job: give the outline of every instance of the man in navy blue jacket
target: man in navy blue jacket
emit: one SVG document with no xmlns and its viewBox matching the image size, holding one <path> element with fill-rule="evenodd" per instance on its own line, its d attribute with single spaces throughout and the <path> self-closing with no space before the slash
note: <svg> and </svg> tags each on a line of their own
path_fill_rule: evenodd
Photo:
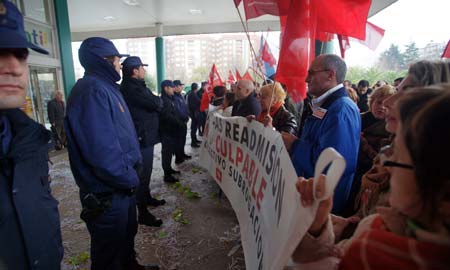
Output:
<svg viewBox="0 0 450 270">
<path fill-rule="evenodd" d="M 177 132 L 178 139 L 177 144 L 175 151 L 175 164 L 179 164 L 188 159 L 192 157 L 184 153 L 184 147 L 186 143 L 187 127 L 187 123 L 189 119 L 189 111 L 185 100 L 182 95 L 182 92 L 184 88 L 184 84 L 179 80 L 174 80 L 173 82 L 175 86 L 174 91 L 174 98 L 176 110 L 178 114 L 180 119 L 182 120 L 184 124 L 182 129 Z"/>
<path fill-rule="evenodd" d="M 135 168 L 141 167 L 141 157 L 138 140 L 130 113 L 116 82 L 120 80 L 120 64 L 119 60 L 123 55 L 119 53 L 111 41 L 100 37 L 93 37 L 83 41 L 79 50 L 79 61 L 85 69 L 84 77 L 77 81 L 70 94 L 67 104 L 65 126 L 67 134 L 70 165 L 76 182 L 80 189 L 80 196 L 83 209 L 80 217 L 86 222 L 91 238 L 91 269 L 158 269 L 158 266 L 144 267 L 137 263 L 134 248 L 134 239 L 137 232 L 136 204 L 134 192 L 140 182 Z"/>
<path fill-rule="evenodd" d="M 201 101 L 200 96 L 199 98 L 197 94 L 198 90 L 198 84 L 196 83 L 192 83 L 191 86 L 191 90 L 188 95 L 187 100 L 191 122 L 191 147 L 196 148 L 200 147 L 200 142 L 197 138 L 197 130 L 199 127 L 200 121 L 199 117 L 200 113 L 200 105 Z"/>
<path fill-rule="evenodd" d="M 253 82 L 249 80 L 241 80 L 237 82 L 235 93 L 237 100 L 233 103 L 232 116 L 239 116 L 246 117 L 250 115 L 255 115 L 257 118 L 261 112 L 261 107 L 260 102 L 256 99 L 255 88 Z"/>
<path fill-rule="evenodd" d="M 164 172 L 164 181 L 168 183 L 179 182 L 173 175 L 181 172 L 172 169 L 171 165 L 172 157 L 175 153 L 179 137 L 178 133 L 183 129 L 185 124 L 177 112 L 175 101 L 174 92 L 176 87 L 172 81 L 168 80 L 164 80 L 161 84 L 162 94 L 161 92 L 161 97 L 163 104 L 163 108 L 160 114 L 160 130 L 162 147 L 161 152 L 162 167 Z"/>
<path fill-rule="evenodd" d="M 333 214 L 340 214 L 344 207 L 347 199 L 349 195 L 356 167 L 359 145 L 361 123 L 359 111 L 356 105 L 349 97 L 343 84 L 345 77 L 347 68 L 345 62 L 338 56 L 330 54 L 319 56 L 311 63 L 306 80 L 308 84 L 308 93 L 313 96 L 312 103 L 313 111 L 312 115 L 308 116 L 302 133 L 300 139 L 295 140 L 291 148 L 292 157 L 292 161 L 298 176 L 302 176 L 306 178 L 313 177 L 315 166 L 319 156 L 324 149 L 328 147 L 332 147 L 344 157 L 346 161 L 346 168 L 334 192 L 333 205 Z M 293 139 L 287 134 L 283 134 L 283 138 L 287 146 L 291 145 Z"/>
<path fill-rule="evenodd" d="M 50 147 L 51 133 L 42 126 L 31 119 L 19 109 L 25 102 L 29 79 L 27 60 L 30 48 L 42 54 L 48 54 L 48 52 L 27 41 L 23 25 L 23 17 L 15 6 L 8 1 L 0 1 L 0 129 L 0 269 L 26 270 L 30 269 L 43 270 L 58 270 L 63 256 L 63 250 L 58 209 L 58 203 L 51 195 L 49 183 L 48 151 Z"/>
<path fill-rule="evenodd" d="M 139 173 L 140 183 L 137 189 L 136 196 L 138 211 L 138 222 L 145 225 L 158 227 L 162 225 L 162 221 L 156 218 L 148 211 L 147 206 L 159 206 L 165 204 L 165 200 L 159 200 L 152 197 L 149 188 L 153 165 L 154 145 L 160 142 L 159 127 L 159 114 L 162 109 L 162 102 L 160 98 L 153 94 L 151 90 L 147 88 L 144 80 L 146 72 L 144 68 L 148 64 L 143 64 L 140 58 L 136 56 L 130 56 L 123 61 L 122 65 L 123 79 L 120 86 L 120 89 L 130 111 L 139 141 L 142 157 L 142 168 Z"/>
</svg>

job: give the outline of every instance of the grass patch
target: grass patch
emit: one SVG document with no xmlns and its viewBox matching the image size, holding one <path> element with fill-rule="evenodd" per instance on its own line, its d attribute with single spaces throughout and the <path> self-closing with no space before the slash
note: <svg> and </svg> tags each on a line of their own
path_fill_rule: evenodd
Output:
<svg viewBox="0 0 450 270">
<path fill-rule="evenodd" d="M 90 257 L 88 252 L 85 251 L 75 256 L 69 257 L 69 261 L 68 259 L 70 265 L 77 266 L 87 263 Z"/>
<path fill-rule="evenodd" d="M 176 182 L 170 186 L 171 188 L 176 190 L 179 193 L 183 195 L 188 199 L 193 200 L 202 198 L 198 192 L 192 191 L 190 187 L 183 185 L 179 182 Z"/>
<path fill-rule="evenodd" d="M 172 212 L 172 217 L 174 220 L 175 221 L 184 225 L 190 224 L 189 223 L 189 222 L 184 216 L 183 210 L 181 209 L 177 209 Z"/>
</svg>

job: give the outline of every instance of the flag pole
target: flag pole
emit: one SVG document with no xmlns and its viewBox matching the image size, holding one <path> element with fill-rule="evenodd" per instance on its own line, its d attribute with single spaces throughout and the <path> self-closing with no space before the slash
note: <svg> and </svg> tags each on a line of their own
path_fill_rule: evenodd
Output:
<svg viewBox="0 0 450 270">
<path fill-rule="evenodd" d="M 253 58 L 256 59 L 256 53 L 252 44 L 250 36 L 248 32 L 248 28 L 247 28 L 240 11 L 238 7 L 236 5 L 236 9 L 238 13 L 241 23 L 244 29 L 244 31 L 246 35 L 249 42 L 249 43 L 251 50 L 252 55 L 253 53 Z M 258 69 L 262 69 L 261 68 L 259 64 L 257 60 L 256 62 L 258 63 L 257 66 Z M 262 72 L 261 72 L 261 73 L 265 74 Z"/>
</svg>

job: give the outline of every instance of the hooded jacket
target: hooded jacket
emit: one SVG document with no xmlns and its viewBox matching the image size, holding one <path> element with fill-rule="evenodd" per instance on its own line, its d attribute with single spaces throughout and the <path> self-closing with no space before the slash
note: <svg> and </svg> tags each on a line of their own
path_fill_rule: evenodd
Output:
<svg viewBox="0 0 450 270">
<path fill-rule="evenodd" d="M 0 269 L 18 269 L 54 270 L 59 269 L 63 254 L 63 250 L 58 209 L 58 203 L 51 194 L 48 178 L 48 152 L 51 141 L 51 133 L 43 127 L 32 120 L 19 109 L 3 110 L 4 115 L 8 120 L 12 137 L 7 152 L 0 159 L 0 237 L 1 241 L 0 248 Z"/>
<path fill-rule="evenodd" d="M 65 128 L 67 133 L 69 156 L 72 172 L 79 188 L 81 197 L 88 192 L 99 193 L 129 190 L 137 186 L 139 182 L 137 174 L 134 168 L 141 160 L 141 156 L 135 128 L 128 108 L 116 83 L 120 78 L 114 67 L 90 48 L 82 45 L 79 51 L 80 62 L 85 69 L 84 77 L 77 81 L 70 94 L 67 104 L 65 123 Z"/>
</svg>

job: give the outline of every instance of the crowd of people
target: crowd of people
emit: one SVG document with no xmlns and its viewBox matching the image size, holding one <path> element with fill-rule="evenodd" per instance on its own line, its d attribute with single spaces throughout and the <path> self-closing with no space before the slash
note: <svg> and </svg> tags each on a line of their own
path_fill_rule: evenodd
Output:
<svg viewBox="0 0 450 270">
<path fill-rule="evenodd" d="M 23 17 L 13 4 L 6 0 L 1 3 L 4 12 L 0 16 L 0 198 L 0 269 L 60 269 L 63 251 L 57 201 L 52 197 L 49 182 L 48 151 L 56 145 L 59 150 L 67 146 L 72 173 L 79 188 L 82 211 L 80 217 L 86 224 L 91 237 L 91 269 L 159 269 L 158 265 L 140 265 L 133 245 L 138 225 L 160 227 L 164 222 L 149 212 L 148 207 L 166 205 L 166 200 L 153 197 L 150 189 L 155 145 L 161 143 L 161 159 L 165 183 L 178 182 L 181 172 L 174 169 L 171 163 L 180 164 L 192 158 L 185 151 L 189 120 L 192 149 L 200 147 L 208 113 L 244 117 L 249 121 L 257 121 L 281 134 L 298 177 L 296 184 L 303 207 L 309 207 L 323 194 L 326 176 L 313 179 L 316 161 L 324 148 L 333 147 L 346 159 L 346 168 L 332 196 L 321 200 L 314 221 L 292 255 L 293 263 L 286 268 L 293 269 L 448 269 L 450 261 L 450 171 L 447 166 L 450 149 L 450 61 L 421 61 L 412 63 L 405 78 L 397 78 L 392 85 L 381 79 L 370 89 L 368 80 L 360 80 L 356 86 L 346 79 L 347 67 L 343 59 L 333 54 L 318 55 L 310 65 L 307 78 L 308 97 L 298 105 L 291 102 L 284 85 L 267 79 L 262 86 L 248 80 L 241 80 L 229 87 L 192 83 L 190 92 L 183 94 L 185 84 L 179 80 L 165 80 L 160 84 L 161 96 L 156 95 L 144 84 L 145 65 L 139 57 L 121 54 L 110 40 L 98 37 L 89 38 L 83 41 L 77 54 L 86 74 L 71 89 L 66 105 L 61 92 L 56 92 L 53 100 L 48 103 L 48 115 L 53 134 L 30 118 L 21 110 L 28 85 L 28 48 L 45 55 L 49 52 L 27 41 L 23 25 Z M 317 189 L 313 190 L 313 181 L 318 181 Z"/>
</svg>

